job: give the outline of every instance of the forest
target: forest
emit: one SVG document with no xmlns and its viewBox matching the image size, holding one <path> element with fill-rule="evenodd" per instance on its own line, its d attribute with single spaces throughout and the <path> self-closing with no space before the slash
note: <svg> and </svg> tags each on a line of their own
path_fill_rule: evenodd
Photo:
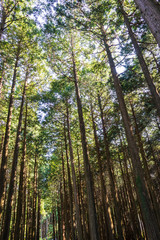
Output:
<svg viewBox="0 0 160 240">
<path fill-rule="evenodd" d="M 1 0 L 0 5 L 0 240 L 153 240 L 160 240 L 160 1 L 155 0 Z"/>
</svg>

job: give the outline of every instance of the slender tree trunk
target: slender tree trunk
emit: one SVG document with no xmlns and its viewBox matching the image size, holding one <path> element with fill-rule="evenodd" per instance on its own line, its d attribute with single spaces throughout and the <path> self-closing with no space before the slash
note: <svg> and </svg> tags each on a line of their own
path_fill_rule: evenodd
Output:
<svg viewBox="0 0 160 240">
<path fill-rule="evenodd" d="M 83 230 L 83 235 L 84 239 L 87 239 L 88 233 L 88 223 L 86 221 L 86 210 L 84 205 L 84 201 L 85 201 L 83 198 L 83 192 L 82 179 L 82 175 L 81 171 L 80 162 L 79 149 L 77 144 L 77 150 L 78 164 L 78 168 L 79 180 L 78 189 L 79 199 L 79 203 L 81 207 L 81 209 L 80 209 L 82 213 L 81 216 L 82 214 Z"/>
<path fill-rule="evenodd" d="M 131 109 L 132 109 L 132 113 L 135 125 L 135 130 L 137 137 L 138 144 L 140 151 L 142 159 L 142 162 L 144 167 L 144 171 L 146 182 L 147 182 L 148 190 L 149 191 L 153 206 L 153 208 L 155 212 L 156 217 L 158 222 L 160 227 L 160 210 L 158 204 L 157 200 L 156 202 L 156 197 L 155 193 L 154 188 L 150 174 L 147 161 L 145 152 L 144 150 L 142 141 L 141 136 L 139 132 L 139 130 L 135 113 L 134 108 L 132 103 L 130 101 Z"/>
<path fill-rule="evenodd" d="M 62 149 L 61 150 L 62 165 L 63 181 L 63 189 L 64 193 L 63 202 L 63 213 L 64 231 L 65 239 L 69 239 L 68 236 L 69 238 L 68 233 L 68 229 L 69 219 L 67 215 L 67 198 L 66 183 L 65 171 L 64 162 L 63 149 Z M 66 148 L 66 153 L 68 159 L 68 153 Z M 61 147 L 62 148 L 62 145 Z"/>
<path fill-rule="evenodd" d="M 62 236 L 61 231 L 61 221 L 60 212 L 60 208 L 61 207 L 57 206 L 58 216 L 58 240 L 59 240 L 63 239 L 60 237 Z"/>
<path fill-rule="evenodd" d="M 25 181 L 24 177 L 25 173 L 25 169 L 26 151 L 26 137 L 27 119 L 27 105 L 26 107 L 25 123 L 24 126 L 24 135 L 23 146 L 22 159 L 20 169 L 20 175 L 18 196 L 18 200 L 16 216 L 16 220 L 14 236 L 14 240 L 19 240 L 20 236 L 21 223 L 22 219 L 23 203 L 24 186 L 25 182 L 23 181 Z"/>
<path fill-rule="evenodd" d="M 160 7 L 159 3 L 158 3 L 154 0 L 134 0 L 138 7 L 141 12 L 144 19 L 148 25 L 159 46 L 160 48 Z"/>
<path fill-rule="evenodd" d="M 53 209 L 53 240 L 55 240 L 55 224 L 56 226 L 55 221 L 55 214 Z M 37 240 L 38 240 L 38 239 L 37 238 Z"/>
<path fill-rule="evenodd" d="M 14 189 L 14 193 L 12 205 L 13 206 L 12 208 L 11 219 L 11 223 L 10 234 L 9 237 L 10 235 L 10 240 L 13 240 L 14 238 L 15 223 L 16 217 L 16 213 L 17 199 L 17 185 L 18 179 L 16 176 L 16 179 Z"/>
<path fill-rule="evenodd" d="M 105 226 L 106 226 L 104 230 L 105 232 L 105 238 L 109 240 L 112 240 L 113 238 L 111 226 L 111 220 L 109 214 L 109 204 L 107 202 L 107 195 L 105 183 L 104 179 L 104 175 L 102 167 L 101 155 L 100 153 L 99 144 L 96 131 L 96 125 L 94 119 L 93 112 L 93 108 L 91 103 L 91 112 L 92 120 L 94 135 L 95 144 L 96 148 L 98 163 L 99 170 L 99 174 L 101 186 L 101 191 L 102 199 L 103 209 L 105 220 Z"/>
<path fill-rule="evenodd" d="M 0 79 L 0 100 L 2 97 L 2 88 L 3 82 L 2 84 L 3 80 L 4 73 L 5 67 L 4 69 L 5 64 L 4 60 L 3 60 L 1 72 Z"/>
<path fill-rule="evenodd" d="M 1 165 L 0 172 L 0 222 L 1 220 L 3 204 L 3 201 L 5 189 L 6 177 L 7 164 L 8 152 L 8 148 L 10 133 L 11 123 L 13 104 L 14 94 L 16 79 L 18 63 L 19 59 L 20 51 L 20 42 L 19 42 L 17 50 L 16 59 L 13 76 L 11 92 L 10 96 L 10 100 L 9 104 L 7 121 L 6 126 L 4 141 L 3 148 Z"/>
<path fill-rule="evenodd" d="M 133 135 L 132 128 L 129 116 L 127 110 L 122 91 L 118 76 L 116 70 L 116 69 L 109 46 L 106 39 L 106 34 L 103 28 L 103 26 L 101 29 L 105 48 L 107 53 L 110 66 L 116 92 L 124 125 L 128 143 L 129 149 L 131 156 L 134 172 L 136 183 L 137 192 L 142 211 L 145 227 L 147 235 L 150 240 L 159 240 L 160 236 L 158 225 L 154 214 L 152 208 L 151 210 L 151 206 L 149 198 L 146 187 L 145 185 L 143 172 L 140 160 L 139 155 L 138 149 Z"/>
<path fill-rule="evenodd" d="M 153 82 L 153 80 L 151 76 L 147 65 L 144 58 L 141 50 L 138 44 L 135 36 L 132 30 L 127 14 L 124 10 L 122 5 L 120 1 L 122 0 L 119 0 L 121 13 L 123 14 L 124 20 L 128 30 L 129 34 L 130 37 L 134 46 L 139 62 L 144 75 L 145 79 L 147 83 L 152 96 L 154 102 L 157 109 L 157 112 L 160 118 L 160 96 L 157 89 L 156 88 Z M 160 12 L 159 13 L 160 15 Z"/>
<path fill-rule="evenodd" d="M 70 207 L 71 224 L 71 239 L 72 239 L 74 240 L 75 238 L 74 224 L 73 221 L 73 194 L 72 187 L 71 178 L 70 169 L 69 160 L 67 156 L 67 169 L 68 179 L 69 191 Z"/>
<path fill-rule="evenodd" d="M 115 214 L 115 218 L 117 223 L 117 227 L 118 239 L 123 239 L 123 235 L 121 223 L 121 217 L 120 208 L 118 204 L 119 204 L 116 198 L 116 192 L 115 181 L 115 177 L 113 171 L 113 166 L 111 164 L 111 159 L 110 154 L 109 145 L 106 133 L 104 118 L 104 115 L 101 103 L 101 99 L 99 95 L 98 96 L 98 100 L 100 109 L 102 125 L 104 138 L 105 150 L 107 162 L 107 168 L 109 176 L 110 182 L 111 192 L 114 204 Z"/>
<path fill-rule="evenodd" d="M 23 196 L 23 202 L 22 200 L 23 204 L 23 208 L 22 217 L 21 232 L 21 240 L 24 240 L 25 233 L 27 230 L 27 225 L 25 228 L 26 218 L 26 213 L 27 197 L 26 191 L 27 189 L 27 169 L 25 164 L 24 175 L 24 181 Z"/>
<path fill-rule="evenodd" d="M 0 146 L 0 159 L 1 159 L 3 147 L 4 135 L 2 135 Z"/>
<path fill-rule="evenodd" d="M 78 83 L 78 81 L 76 69 L 75 59 L 73 47 L 73 39 L 71 40 L 72 54 L 73 71 L 75 87 L 77 102 L 78 111 L 80 128 L 81 135 L 81 139 L 83 152 L 83 156 L 85 173 L 86 182 L 87 194 L 88 205 L 89 219 L 90 232 L 91 240 L 97 240 L 99 239 L 97 225 L 97 221 L 95 205 L 94 200 L 93 183 L 91 173 L 90 165 L 88 155 L 87 144 L 86 139 L 85 126 L 83 116 L 82 107 L 79 90 Z"/>
<path fill-rule="evenodd" d="M 38 189 L 38 205 L 37 220 L 37 229 L 36 240 L 39 240 L 40 238 L 40 224 L 41 216 L 40 212 L 41 202 L 40 193 Z"/>
<path fill-rule="evenodd" d="M 10 182 L 9 186 L 7 204 L 5 214 L 4 228 L 2 236 L 2 240 L 8 240 L 9 236 L 10 222 L 11 218 L 12 202 L 13 197 L 14 193 L 14 189 L 16 173 L 17 166 L 18 160 L 19 150 L 19 146 L 21 130 L 22 120 L 24 103 L 25 99 L 26 86 L 28 73 L 26 73 L 26 75 L 23 92 L 21 105 L 20 109 L 19 120 L 17 129 L 16 144 L 15 142 L 14 154 L 13 158 L 11 174 L 10 178 Z"/>
<path fill-rule="evenodd" d="M 72 174 L 73 186 L 74 199 L 75 203 L 76 215 L 77 228 L 78 234 L 78 239 L 81 240 L 83 239 L 83 235 L 81 219 L 80 213 L 79 202 L 77 187 L 76 181 L 76 177 L 74 163 L 74 159 L 72 145 L 71 137 L 70 132 L 70 123 L 69 118 L 68 103 L 66 103 L 67 120 L 67 124 L 68 136 L 69 144 L 70 158 Z"/>
<path fill-rule="evenodd" d="M 36 238 L 36 214 L 37 210 L 36 212 L 37 204 L 37 182 L 38 178 L 37 167 L 37 150 L 36 148 L 35 158 L 34 173 L 34 182 L 33 195 L 32 210 L 33 211 L 32 214 L 32 240 L 35 240 Z"/>
<path fill-rule="evenodd" d="M 26 238 L 27 240 L 31 240 L 31 233 L 32 217 L 32 202 L 31 193 L 31 189 L 30 174 L 30 170 L 28 171 L 27 186 L 27 212 L 26 227 Z"/>
</svg>

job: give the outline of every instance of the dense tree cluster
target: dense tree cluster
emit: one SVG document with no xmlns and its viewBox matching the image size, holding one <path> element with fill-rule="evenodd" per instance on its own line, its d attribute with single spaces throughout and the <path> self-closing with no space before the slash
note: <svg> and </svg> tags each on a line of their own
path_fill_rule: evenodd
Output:
<svg viewBox="0 0 160 240">
<path fill-rule="evenodd" d="M 153 240 L 160 240 L 160 148 L 159 144 L 160 134 L 160 54 L 159 50 L 160 42 L 160 8 L 159 1 L 153 0 L 61 0 L 57 1 L 3 0 L 0 7 L 0 139 L 0 240 L 37 240 L 41 239 L 92 240 L 136 240 L 140 239 Z"/>
</svg>

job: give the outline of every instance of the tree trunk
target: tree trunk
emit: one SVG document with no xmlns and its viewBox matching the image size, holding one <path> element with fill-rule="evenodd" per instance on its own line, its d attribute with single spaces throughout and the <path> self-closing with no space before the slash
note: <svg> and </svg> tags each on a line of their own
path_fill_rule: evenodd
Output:
<svg viewBox="0 0 160 240">
<path fill-rule="evenodd" d="M 160 96 L 157 89 L 156 88 L 153 82 L 153 80 L 151 76 L 148 68 L 144 58 L 141 50 L 137 42 L 136 37 L 135 37 L 130 24 L 127 14 L 124 10 L 122 4 L 120 2 L 122 0 L 119 0 L 120 6 L 121 13 L 123 14 L 125 24 L 126 24 L 129 34 L 130 37 L 134 46 L 139 62 L 144 75 L 145 79 L 147 83 L 152 96 L 154 102 L 157 109 L 157 112 L 160 118 Z M 160 26 L 160 23 L 159 24 Z"/>
<path fill-rule="evenodd" d="M 21 130 L 22 120 L 24 103 L 25 99 L 26 86 L 28 74 L 28 72 L 26 73 L 26 77 L 25 79 L 23 92 L 21 105 L 20 109 L 19 120 L 17 129 L 16 144 L 15 142 L 14 154 L 13 158 L 11 174 L 10 178 L 10 182 L 9 186 L 7 204 L 5 214 L 4 228 L 2 236 L 2 240 L 8 240 L 9 236 L 10 222 L 11 218 L 12 202 L 14 191 L 15 180 L 16 174 L 17 165 L 19 152 L 19 145 Z"/>
<path fill-rule="evenodd" d="M 2 98 L 2 88 L 3 82 L 2 84 L 3 80 L 4 73 L 5 71 L 4 72 L 5 67 L 4 69 L 5 63 L 3 59 L 2 62 L 3 60 L 2 66 L 0 78 L 0 98 Z"/>
<path fill-rule="evenodd" d="M 20 169 L 20 175 L 18 196 L 18 200 L 16 216 L 16 220 L 14 236 L 14 240 L 19 240 L 20 234 L 20 228 L 22 219 L 23 203 L 23 199 L 25 179 L 24 180 L 25 169 L 26 151 L 26 137 L 27 119 L 27 105 L 26 108 L 26 113 L 25 118 L 24 133 L 23 148 L 22 159 Z"/>
<path fill-rule="evenodd" d="M 160 236 L 158 225 L 154 214 L 151 208 L 151 206 L 149 198 L 145 184 L 144 179 L 143 171 L 140 160 L 139 155 L 138 149 L 133 135 L 132 128 L 129 116 L 127 110 L 122 91 L 118 76 L 116 70 L 116 69 L 109 46 L 106 39 L 106 34 L 103 27 L 101 28 L 103 39 L 104 45 L 107 53 L 110 66 L 116 92 L 122 117 L 124 124 L 127 139 L 132 162 L 133 166 L 136 183 L 137 192 L 142 211 L 145 227 L 147 235 L 150 240 L 159 240 Z"/>
<path fill-rule="evenodd" d="M 63 176 L 62 174 L 63 182 L 63 190 L 64 194 L 63 201 L 63 217 L 64 227 L 64 231 L 65 239 L 70 239 L 68 238 L 68 234 L 69 220 L 67 210 L 67 201 L 68 203 L 67 198 L 66 183 L 65 172 L 64 161 L 63 150 L 63 149 L 61 149 L 62 166 L 62 170 Z M 66 153 L 68 159 L 68 153 L 66 148 Z M 62 146 L 60 147 L 62 148 Z"/>
<path fill-rule="evenodd" d="M 41 213 L 40 215 L 41 202 L 40 193 L 38 189 L 38 205 L 37 220 L 37 229 L 36 240 L 39 240 L 40 238 L 40 227 Z"/>
<path fill-rule="evenodd" d="M 160 7 L 159 3 L 158 3 L 154 0 L 134 0 L 138 7 L 141 12 L 144 19 L 148 25 L 159 46 L 160 48 Z"/>
<path fill-rule="evenodd" d="M 76 215 L 77 228 L 78 234 L 78 239 L 81 240 L 83 239 L 82 225 L 81 220 L 79 204 L 78 192 L 77 190 L 76 177 L 74 163 L 74 159 L 72 145 L 71 137 L 70 132 L 70 123 L 69 118 L 68 103 L 66 103 L 67 120 L 67 124 L 68 136 L 69 144 L 70 158 L 72 174 L 73 186 L 74 199 L 75 203 Z"/>
<path fill-rule="evenodd" d="M 85 126 L 83 116 L 82 107 L 79 90 L 78 83 L 78 81 L 76 69 L 75 59 L 73 47 L 73 39 L 71 39 L 72 54 L 73 72 L 74 77 L 75 89 L 77 101 L 78 112 L 80 129 L 82 146 L 83 151 L 83 155 L 85 174 L 86 181 L 87 195 L 88 204 L 89 220 L 90 232 L 91 240 L 97 240 L 99 239 L 97 225 L 97 221 L 95 205 L 94 200 L 93 183 L 91 173 L 90 165 L 88 155 L 87 144 L 86 139 Z"/>
<path fill-rule="evenodd" d="M 102 199 L 103 209 L 105 220 L 105 225 L 106 227 L 104 228 L 105 234 L 105 238 L 109 240 L 112 240 L 113 238 L 111 226 L 111 220 L 108 212 L 109 210 L 109 206 L 107 202 L 107 195 L 105 183 L 104 179 L 104 175 L 102 167 L 101 155 L 100 153 L 99 144 L 96 131 L 96 125 L 94 119 L 92 103 L 91 106 L 91 112 L 94 135 L 94 139 L 96 148 L 98 162 L 99 172 L 100 181 L 101 187 L 101 191 Z"/>
<path fill-rule="evenodd" d="M 55 234 L 55 224 L 56 226 L 55 221 L 55 214 L 53 209 L 53 240 L 55 240 L 56 235 Z M 38 240 L 38 239 L 37 238 L 37 240 Z"/>
<path fill-rule="evenodd" d="M 73 194 L 72 187 L 71 178 L 70 169 L 69 160 L 67 156 L 67 169 L 68 179 L 69 191 L 70 207 L 71 224 L 71 239 L 72 239 L 74 240 L 75 238 L 74 224 L 73 221 Z"/>
<path fill-rule="evenodd" d="M 32 210 L 33 211 L 32 214 L 32 240 L 35 240 L 36 238 L 36 214 L 37 210 L 36 212 L 37 204 L 37 182 L 38 178 L 37 167 L 37 150 L 36 148 L 35 157 L 34 173 L 34 182 L 33 195 Z"/>
<path fill-rule="evenodd" d="M 105 154 L 107 162 L 107 169 L 109 176 L 111 192 L 114 204 L 115 216 L 116 221 L 117 223 L 117 227 L 118 239 L 123 239 L 123 235 L 121 223 L 121 218 L 120 207 L 117 205 L 119 204 L 116 198 L 116 192 L 115 181 L 115 177 L 113 171 L 113 166 L 111 164 L 111 159 L 110 154 L 109 145 L 106 133 L 104 118 L 104 115 L 101 103 L 101 99 L 99 95 L 98 96 L 98 100 L 101 116 L 102 125 L 104 138 L 105 150 Z"/>
<path fill-rule="evenodd" d="M 4 6 L 2 6 L 2 11 L 1 9 L 2 13 L 2 14 L 0 26 L 0 40 L 1 42 L 2 35 L 5 28 L 5 27 L 7 16 Z"/>
<path fill-rule="evenodd" d="M 4 141 L 3 148 L 1 165 L 0 172 L 0 222 L 1 220 L 3 204 L 3 199 L 5 190 L 6 176 L 7 165 L 8 151 L 8 147 L 10 134 L 11 122 L 13 106 L 14 93 L 15 89 L 16 78 L 17 72 L 17 68 L 19 59 L 20 51 L 20 42 L 19 42 L 17 50 L 16 59 L 13 76 L 11 92 L 10 96 L 10 100 L 9 104 L 7 121 L 6 126 Z"/>
</svg>

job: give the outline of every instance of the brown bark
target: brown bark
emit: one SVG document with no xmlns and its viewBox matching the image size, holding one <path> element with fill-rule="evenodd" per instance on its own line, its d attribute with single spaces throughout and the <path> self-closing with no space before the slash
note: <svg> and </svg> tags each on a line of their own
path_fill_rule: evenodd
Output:
<svg viewBox="0 0 160 240">
<path fill-rule="evenodd" d="M 107 169 L 109 176 L 111 192 L 114 204 L 115 213 L 115 217 L 117 224 L 117 229 L 118 237 L 119 239 L 123 239 L 123 235 L 121 223 L 121 216 L 119 204 L 116 198 L 116 192 L 115 181 L 115 177 L 113 171 L 113 167 L 111 163 L 111 159 L 110 154 L 109 145 L 108 141 L 105 127 L 104 116 L 103 109 L 101 103 L 101 99 L 99 95 L 98 94 L 98 99 L 100 111 L 102 124 L 104 138 L 105 150 L 105 154 L 107 162 Z"/>
<path fill-rule="evenodd" d="M 68 103 L 66 103 L 67 120 L 67 126 L 68 134 L 69 146 L 70 158 L 72 174 L 73 186 L 74 199 L 75 203 L 76 215 L 77 228 L 78 234 L 78 239 L 81 240 L 83 239 L 82 225 L 81 220 L 80 212 L 79 201 L 77 187 L 76 181 L 76 177 L 74 163 L 74 159 L 72 145 L 71 137 L 70 132 L 70 123 L 69 118 Z"/>
<path fill-rule="evenodd" d="M 38 190 L 38 204 L 37 219 L 37 227 L 36 240 L 39 240 L 40 238 L 40 224 L 41 216 L 40 212 L 41 204 L 40 192 Z"/>
<path fill-rule="evenodd" d="M 105 226 L 106 226 L 104 230 L 105 239 L 112 240 L 113 238 L 111 226 L 111 220 L 108 212 L 109 210 L 109 205 L 107 201 L 107 195 L 105 183 L 104 179 L 104 175 L 102 167 L 102 163 L 100 151 L 99 144 L 96 131 L 96 125 L 94 120 L 93 109 L 93 108 L 91 103 L 91 112 L 92 120 L 94 135 L 95 144 L 96 148 L 97 156 L 98 161 L 99 173 L 101 188 L 102 202 L 103 206 L 104 218 L 105 222 Z"/>
<path fill-rule="evenodd" d="M 75 58 L 73 46 L 73 39 L 71 39 L 72 56 L 73 72 L 75 88 L 76 96 L 78 111 L 79 121 L 81 137 L 81 141 L 82 145 L 83 153 L 84 166 L 86 183 L 87 193 L 88 206 L 89 220 L 90 232 L 91 240 L 97 240 L 99 239 L 97 225 L 97 221 L 95 205 L 94 200 L 93 183 L 89 160 L 88 156 L 88 152 L 86 138 L 85 126 L 83 117 L 82 106 L 81 102 L 79 89 L 78 84 L 78 80 L 76 68 Z"/>
<path fill-rule="evenodd" d="M 69 160 L 67 156 L 67 170 L 68 180 L 69 192 L 70 208 L 71 225 L 71 239 L 72 239 L 74 240 L 75 238 L 74 224 L 73 217 L 73 194 L 72 187 L 71 178 L 70 169 Z"/>
<path fill-rule="evenodd" d="M 17 163 L 18 163 L 19 147 L 20 138 L 22 121 L 23 111 L 24 104 L 25 98 L 26 86 L 28 74 L 28 72 L 27 71 L 24 85 L 22 99 L 21 104 L 19 117 L 19 121 L 18 123 L 16 141 L 14 151 L 12 166 L 11 174 L 10 179 L 10 181 L 8 193 L 7 204 L 5 214 L 4 228 L 2 236 L 2 240 L 8 240 L 9 236 L 10 222 L 11 218 L 12 202 L 13 197 L 14 193 L 14 188 L 16 175 Z"/>
<path fill-rule="evenodd" d="M 158 222 L 160 227 L 160 210 L 158 204 L 157 200 L 156 202 L 156 197 L 155 193 L 154 188 L 150 174 L 148 165 L 145 152 L 144 149 L 143 144 L 139 130 L 137 121 L 133 105 L 130 101 L 130 103 L 132 111 L 132 113 L 135 125 L 135 130 L 137 138 L 138 144 L 140 151 L 142 159 L 142 161 L 144 168 L 144 172 L 146 181 L 148 188 L 148 189 L 151 199 L 154 211 Z"/>
<path fill-rule="evenodd" d="M 56 236 L 55 231 L 55 224 L 56 226 L 55 221 L 55 212 L 53 210 L 53 240 L 55 240 Z M 37 240 L 38 240 L 38 239 L 37 238 Z"/>
<path fill-rule="evenodd" d="M 61 207 L 57 206 L 58 216 L 58 240 L 59 240 L 63 239 L 60 237 L 62 236 L 61 231 L 61 219 L 60 212 L 60 208 Z"/>
<path fill-rule="evenodd" d="M 32 210 L 32 227 L 31 225 L 32 231 L 32 235 L 31 239 L 34 240 L 36 239 L 36 214 L 37 210 L 36 212 L 37 204 L 37 184 L 38 178 L 37 167 L 38 169 L 37 162 L 37 150 L 36 148 L 35 157 L 34 172 L 34 180 L 33 195 Z"/>
<path fill-rule="evenodd" d="M 141 12 L 144 19 L 148 25 L 159 46 L 160 48 L 160 7 L 159 3 L 158 3 L 154 0 L 134 0 L 138 7 Z"/>
<path fill-rule="evenodd" d="M 1 159 L 3 147 L 4 135 L 2 135 L 0 146 L 0 159 Z"/>
<path fill-rule="evenodd" d="M 69 218 L 67 210 L 67 202 L 68 202 L 67 198 L 66 183 L 65 171 L 64 162 L 63 149 L 61 149 L 62 166 L 63 180 L 63 190 L 64 194 L 63 201 L 63 216 L 64 226 L 64 230 L 65 238 L 68 239 L 69 239 L 68 231 L 69 229 L 68 230 L 69 226 Z M 68 159 L 68 153 L 66 148 L 66 153 Z"/>
<path fill-rule="evenodd" d="M 132 30 L 129 19 L 128 18 L 127 14 L 124 10 L 122 4 L 120 2 L 122 0 L 119 0 L 120 6 L 121 13 L 123 14 L 125 24 L 126 24 L 128 31 L 130 37 L 134 46 L 136 53 L 137 56 L 142 70 L 146 81 L 154 102 L 157 109 L 157 112 L 160 118 L 160 96 L 157 89 L 156 88 L 153 82 L 153 80 L 151 76 L 147 65 L 144 58 L 141 50 L 139 46 L 135 36 Z"/>
<path fill-rule="evenodd" d="M 144 180 L 144 177 L 139 155 L 138 149 L 133 135 L 132 128 L 130 120 L 126 106 L 123 94 L 119 80 L 116 70 L 116 69 L 110 49 L 106 39 L 106 34 L 103 27 L 101 28 L 103 39 L 104 45 L 107 53 L 110 66 L 116 92 L 122 117 L 124 124 L 127 140 L 130 153 L 134 171 L 134 175 L 136 180 L 136 184 L 137 192 L 142 211 L 145 227 L 148 238 L 150 239 L 159 240 L 160 236 L 158 225 L 154 214 L 152 209 Z"/>
<path fill-rule="evenodd" d="M 25 168 L 26 150 L 26 137 L 27 119 L 27 105 L 26 108 L 26 113 L 25 117 L 24 132 L 23 149 L 21 164 L 20 169 L 20 177 L 19 184 L 18 199 L 16 217 L 15 229 L 14 236 L 14 240 L 19 240 L 20 232 L 20 228 L 22 219 L 23 203 L 23 195 L 24 191 L 25 177 Z"/>
<path fill-rule="evenodd" d="M 88 229 L 89 229 L 88 225 L 88 221 L 86 221 L 86 217 L 87 219 L 89 218 L 85 216 L 88 214 L 86 214 L 86 210 L 84 204 L 85 199 L 83 197 L 83 190 L 82 175 L 81 171 L 80 162 L 79 149 L 77 144 L 77 149 L 78 165 L 78 170 L 79 180 L 77 184 L 78 184 L 78 189 L 79 201 L 81 208 L 80 207 L 82 219 L 81 221 L 83 222 L 83 235 L 84 239 L 87 239 L 88 233 Z"/>
<path fill-rule="evenodd" d="M 2 67 L 0 77 L 0 98 L 2 98 L 2 89 L 3 79 L 4 73 L 5 67 L 4 69 L 5 63 L 3 59 L 2 62 L 3 60 Z"/>
<path fill-rule="evenodd" d="M 5 134 L 3 148 L 1 165 L 0 172 L 0 220 L 1 220 L 3 204 L 3 199 L 5 190 L 6 176 L 7 163 L 8 153 L 8 147 L 10 134 L 11 122 L 13 105 L 14 93 L 16 81 L 17 70 L 19 58 L 20 52 L 20 43 L 19 41 L 16 56 L 16 60 L 14 70 L 12 82 L 12 84 L 10 98 L 8 112 L 7 120 Z"/>
<path fill-rule="evenodd" d="M 7 17 L 7 14 L 5 9 L 3 5 L 2 7 L 2 14 L 0 26 L 0 40 L 1 42 L 2 35 L 5 28 L 6 21 Z"/>
<path fill-rule="evenodd" d="M 32 203 L 31 192 L 31 188 L 30 175 L 30 171 L 28 171 L 27 186 L 27 212 L 26 227 L 26 238 L 27 240 L 31 240 L 31 233 L 32 217 Z"/>
</svg>

